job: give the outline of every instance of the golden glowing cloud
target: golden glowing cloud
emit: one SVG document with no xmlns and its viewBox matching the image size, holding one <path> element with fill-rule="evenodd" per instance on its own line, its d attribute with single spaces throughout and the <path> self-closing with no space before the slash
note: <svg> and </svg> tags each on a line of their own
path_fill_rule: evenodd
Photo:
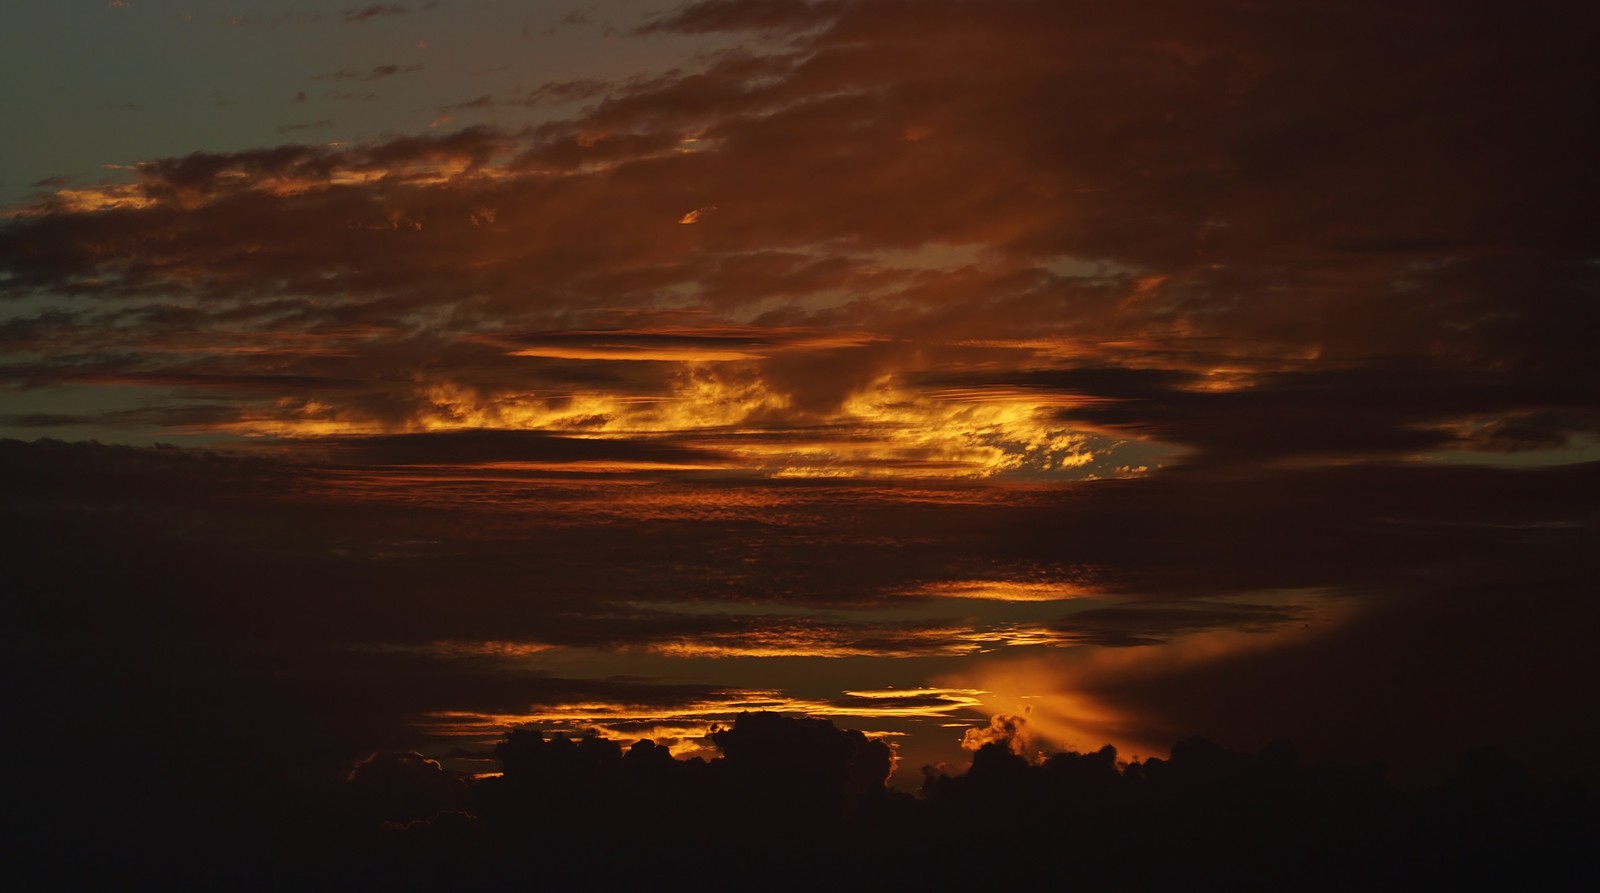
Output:
<svg viewBox="0 0 1600 893">
<path fill-rule="evenodd" d="M 938 654 L 964 654 L 979 650 L 983 645 L 967 640 L 970 631 L 960 627 L 915 630 L 881 634 L 848 627 L 796 626 L 705 634 L 653 643 L 644 647 L 651 653 L 672 658 L 791 657 L 836 658 L 856 656 L 904 657 Z"/>
<path fill-rule="evenodd" d="M 612 701 L 579 701 L 550 705 L 523 713 L 484 713 L 468 711 L 433 711 L 420 718 L 417 725 L 439 736 L 489 738 L 502 734 L 507 728 L 528 727 L 588 729 L 614 732 L 607 737 L 639 737 L 641 727 L 672 731 L 676 737 L 688 738 L 697 731 L 701 736 L 712 722 L 725 721 L 744 711 L 763 711 L 815 716 L 847 716 L 859 718 L 940 719 L 957 711 L 977 709 L 983 692 L 961 688 L 848 691 L 846 703 L 788 697 L 776 691 L 746 691 L 732 693 L 723 700 L 696 700 L 674 705 L 643 705 Z M 625 726 L 628 731 L 615 734 L 616 728 Z"/>
<path fill-rule="evenodd" d="M 513 352 L 512 356 L 540 357 L 560 359 L 597 360 L 673 361 L 677 362 L 696 363 L 758 359 L 760 354 L 746 350 L 709 348 L 689 348 L 609 346 L 551 346 L 525 348 Z"/>
<path fill-rule="evenodd" d="M 1009 602 L 1046 602 L 1076 599 L 1092 593 L 1092 590 L 1079 585 L 1065 582 L 1034 582 L 1011 580 L 947 580 L 928 583 L 908 591 L 908 594 L 952 598 L 990 600 Z"/>
<path fill-rule="evenodd" d="M 788 394 L 776 390 L 751 368 L 699 362 L 682 362 L 670 379 L 672 392 L 661 396 L 594 391 L 553 394 L 505 392 L 489 393 L 447 382 L 417 384 L 417 409 L 400 425 L 363 418 L 347 407 L 308 398 L 285 398 L 221 427 L 247 435 L 293 437 L 467 430 L 477 428 L 541 431 L 599 439 L 673 435 L 679 443 L 702 446 L 735 458 L 738 466 L 779 477 L 985 477 L 1012 471 L 1060 472 L 1082 467 L 1095 459 L 1085 435 L 1055 420 L 1053 401 L 1008 392 L 986 401 L 967 396 L 950 399 L 904 387 L 892 376 L 882 376 L 848 397 L 837 411 L 821 417 L 798 417 L 812 423 L 789 435 L 783 420 L 797 418 Z M 560 349 L 537 348 L 532 352 L 544 356 L 563 354 Z M 771 430 L 785 436 L 763 436 Z"/>
</svg>

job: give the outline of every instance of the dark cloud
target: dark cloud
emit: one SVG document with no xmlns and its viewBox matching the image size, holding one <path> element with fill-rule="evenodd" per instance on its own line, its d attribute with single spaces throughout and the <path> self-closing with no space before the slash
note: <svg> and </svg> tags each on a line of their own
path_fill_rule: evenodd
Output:
<svg viewBox="0 0 1600 893">
<path fill-rule="evenodd" d="M 1255 752 L 1236 752 L 1205 738 L 1189 737 L 1172 746 L 1169 757 L 1120 762 L 1115 749 L 1022 756 L 1008 746 L 1027 725 L 1021 717 L 996 717 L 999 740 L 976 747 L 968 770 L 960 774 L 929 768 L 921 800 L 883 790 L 880 776 L 892 756 L 884 742 L 821 720 L 754 712 L 711 734 L 721 755 L 708 762 L 675 760 L 651 739 L 637 741 L 625 750 L 614 741 L 513 730 L 495 749 L 505 773 L 473 786 L 482 819 L 444 843 L 462 861 L 451 865 L 453 876 L 509 877 L 527 869 L 513 854 L 534 838 L 559 851 L 591 881 L 628 870 L 587 854 L 615 853 L 616 841 L 595 832 L 609 816 L 642 814 L 671 805 L 694 804 L 697 822 L 660 826 L 628 843 L 630 855 L 673 873 L 693 866 L 693 843 L 709 832 L 729 845 L 722 865 L 741 874 L 793 864 L 795 847 L 804 844 L 806 865 L 866 882 L 975 883 L 992 874 L 994 853 L 1009 846 L 1051 848 L 1085 880 L 1163 885 L 1184 877 L 1222 877 L 1266 884 L 1291 883 L 1309 871 L 1335 883 L 1381 874 L 1409 877 L 1575 877 L 1590 825 L 1583 814 L 1594 795 L 1535 785 L 1515 762 L 1483 749 L 1458 765 L 1446 784 L 1419 794 L 1391 788 L 1379 769 L 1350 760 L 1302 761 L 1293 747 L 1280 742 Z M 414 873 L 424 837 L 370 859 L 371 866 Z M 871 859 L 872 852 L 937 845 L 937 861 L 902 864 Z M 1051 864 L 1013 868 L 1012 878 L 1043 881 L 1060 869 Z"/>
<path fill-rule="evenodd" d="M 1156 738 L 1176 728 L 1204 729 L 1250 745 L 1287 737 L 1322 755 L 1338 752 L 1386 763 L 1400 780 L 1438 779 L 1437 755 L 1455 756 L 1468 748 L 1507 740 L 1510 728 L 1523 737 L 1512 748 L 1542 774 L 1566 775 L 1575 749 L 1592 747 L 1600 738 L 1589 695 L 1558 681 L 1594 671 L 1580 630 L 1595 622 L 1597 613 L 1586 593 L 1587 562 L 1573 553 L 1576 543 L 1564 536 L 1526 549 L 1521 560 L 1551 564 L 1508 580 L 1472 561 L 1483 583 L 1449 580 L 1406 595 L 1392 595 L 1335 634 L 1289 648 L 1242 652 L 1197 666 L 1159 670 L 1138 679 L 1108 679 L 1091 687 L 1142 715 Z M 1532 603 L 1517 604 L 1516 598 L 1525 592 Z M 1203 693 L 1229 691 L 1226 699 Z"/>
<path fill-rule="evenodd" d="M 1062 418 L 1124 434 L 1192 447 L 1197 452 L 1184 460 L 1191 465 L 1234 463 L 1255 466 L 1280 459 L 1391 456 L 1398 457 L 1467 446 L 1487 447 L 1496 452 L 1514 451 L 1518 446 L 1556 448 L 1566 445 L 1571 435 L 1590 431 L 1598 406 L 1586 389 L 1562 380 L 1521 380 L 1501 374 L 1460 370 L 1443 371 L 1407 364 L 1378 363 L 1369 368 L 1251 375 L 1243 387 L 1212 390 L 1200 375 L 1170 371 L 1089 369 L 1041 372 L 1014 379 L 1020 385 L 1081 394 L 1095 399 L 1087 405 L 1062 411 Z M 1462 422 L 1482 421 L 1490 431 L 1469 434 Z M 1512 417 L 1523 421 L 1496 436 Z"/>
<path fill-rule="evenodd" d="M 474 109 L 485 109 L 494 107 L 494 101 L 487 93 L 472 100 L 466 101 L 448 106 L 442 107 L 440 111 L 456 111 Z"/>
<path fill-rule="evenodd" d="M 696 450 L 660 442 L 581 439 L 555 436 L 543 432 L 478 429 L 427 434 L 338 437 L 295 441 L 312 452 L 324 453 L 341 462 L 359 465 L 459 464 L 580 461 L 677 463 L 687 465 L 716 461 L 722 457 L 711 451 Z"/>
<path fill-rule="evenodd" d="M 328 119 L 324 118 L 313 121 L 280 125 L 278 129 L 279 133 L 287 133 L 304 130 L 319 129 L 331 126 L 333 123 L 332 119 Z"/>
<path fill-rule="evenodd" d="M 374 4 L 364 7 L 348 9 L 342 13 L 341 22 L 345 24 L 358 24 L 367 22 L 377 18 L 390 17 L 407 14 L 411 11 L 411 7 L 394 4 Z"/>
<path fill-rule="evenodd" d="M 1172 636 L 1219 629 L 1260 632 L 1280 628 L 1305 616 L 1305 609 L 1196 600 L 1192 602 L 1141 604 L 1078 611 L 1055 623 L 1055 627 L 1076 641 L 1104 646 L 1121 647 L 1161 644 Z"/>
<path fill-rule="evenodd" d="M 439 111 L 485 110 L 508 107 L 530 108 L 563 104 L 605 96 L 608 91 L 616 88 L 618 84 L 592 79 L 583 79 L 548 83 L 534 89 L 495 97 L 490 94 L 481 95 L 473 99 L 442 107 Z"/>
<path fill-rule="evenodd" d="M 314 76 L 315 80 L 347 80 L 374 81 L 401 74 L 406 74 L 423 70 L 426 66 L 420 62 L 406 65 L 394 64 L 377 65 L 366 71 L 342 68 L 332 72 Z"/>
<path fill-rule="evenodd" d="M 357 797 L 367 802 L 368 807 L 388 821 L 412 821 L 426 819 L 440 812 L 470 807 L 467 779 L 448 772 L 438 763 L 415 751 L 399 752 L 376 752 L 357 762 L 349 773 L 348 782 Z"/>
<path fill-rule="evenodd" d="M 581 79 L 568 81 L 553 82 L 542 85 L 531 92 L 521 100 L 524 104 L 553 103 L 563 103 L 599 97 L 612 85 L 606 82 L 592 79 Z"/>
</svg>

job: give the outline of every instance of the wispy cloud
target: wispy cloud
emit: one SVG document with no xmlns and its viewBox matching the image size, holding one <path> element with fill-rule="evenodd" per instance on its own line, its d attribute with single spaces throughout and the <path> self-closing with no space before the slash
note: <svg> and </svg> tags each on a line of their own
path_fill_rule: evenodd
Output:
<svg viewBox="0 0 1600 893">
<path fill-rule="evenodd" d="M 413 63 L 408 65 L 392 64 L 377 65 L 365 71 L 343 68 L 327 73 L 313 76 L 314 80 L 348 80 L 371 81 L 379 80 L 397 75 L 417 72 L 425 68 L 424 63 Z"/>
<path fill-rule="evenodd" d="M 345 24 L 358 24 L 367 22 L 377 18 L 390 17 L 407 14 L 411 11 L 411 7 L 395 4 L 374 4 L 363 7 L 348 9 L 342 13 L 341 22 Z"/>
<path fill-rule="evenodd" d="M 322 129 L 332 126 L 334 120 L 326 118 L 311 121 L 291 123 L 278 126 L 278 133 L 288 133 L 305 130 Z"/>
</svg>

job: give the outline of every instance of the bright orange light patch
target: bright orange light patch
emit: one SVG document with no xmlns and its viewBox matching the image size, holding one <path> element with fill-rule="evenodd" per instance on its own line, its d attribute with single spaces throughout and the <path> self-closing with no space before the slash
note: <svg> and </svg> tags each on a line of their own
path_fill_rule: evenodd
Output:
<svg viewBox="0 0 1600 893">
<path fill-rule="evenodd" d="M 955 598 L 989 600 L 1009 602 L 1045 602 L 1075 599 L 1091 594 L 1091 590 L 1075 584 L 1060 582 L 1029 582 L 1010 580 L 952 580 L 929 583 L 912 590 L 908 594 Z"/>
</svg>

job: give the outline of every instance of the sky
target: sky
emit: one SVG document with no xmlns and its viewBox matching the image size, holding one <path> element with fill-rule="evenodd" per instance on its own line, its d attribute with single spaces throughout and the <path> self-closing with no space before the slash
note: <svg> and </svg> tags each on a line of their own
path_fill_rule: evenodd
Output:
<svg viewBox="0 0 1600 893">
<path fill-rule="evenodd" d="M 1585 119 L 1600 82 L 1590 43 L 1598 14 L 1580 3 L 1288 2 L 848 0 L 571 3 L 458 0 L 369 4 L 131 2 L 0 3 L 0 116 L 0 451 L 4 451 L 8 662 L 37 682 L 24 697 L 46 765 L 67 773 L 85 754 L 59 742 L 103 720 L 161 777 L 213 777 L 248 752 L 262 777 L 307 779 L 383 750 L 416 750 L 458 771 L 491 771 L 486 750 L 514 726 L 660 742 L 680 758 L 715 754 L 707 729 L 749 710 L 824 717 L 891 742 L 904 790 L 998 734 L 991 717 L 1021 717 L 1030 747 L 1153 756 L 1194 733 L 1245 749 L 1287 738 L 1311 753 L 1384 761 L 1401 778 L 1427 778 L 1471 745 L 1495 744 L 1548 776 L 1595 776 L 1594 550 L 1600 477 L 1595 138 Z"/>
</svg>

